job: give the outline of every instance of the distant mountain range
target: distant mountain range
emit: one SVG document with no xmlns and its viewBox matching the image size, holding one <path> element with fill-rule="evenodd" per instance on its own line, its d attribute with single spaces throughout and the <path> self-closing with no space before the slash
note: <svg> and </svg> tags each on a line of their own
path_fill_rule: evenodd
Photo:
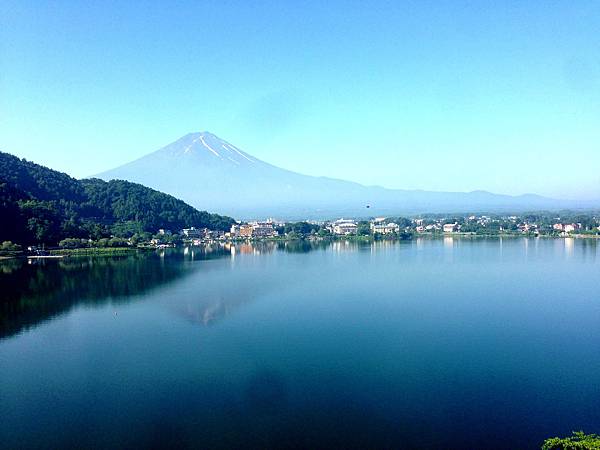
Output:
<svg viewBox="0 0 600 450">
<path fill-rule="evenodd" d="M 280 168 L 258 159 L 226 141 L 208 132 L 189 133 L 163 148 L 117 168 L 95 175 L 103 180 L 120 179 L 136 182 L 173 195 L 198 208 L 217 211 L 245 219 L 270 216 L 286 219 L 317 218 L 328 218 L 340 216 L 362 216 L 449 212 L 495 212 L 566 208 L 581 206 L 572 202 L 553 199 L 531 194 L 516 196 L 494 194 L 485 191 L 461 192 L 436 192 L 430 191 L 389 189 L 330 178 L 309 176 Z"/>
</svg>

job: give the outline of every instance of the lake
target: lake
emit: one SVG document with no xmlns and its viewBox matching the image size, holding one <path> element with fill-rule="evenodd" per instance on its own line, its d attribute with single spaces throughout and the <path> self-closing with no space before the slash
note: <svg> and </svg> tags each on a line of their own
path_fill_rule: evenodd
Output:
<svg viewBox="0 0 600 450">
<path fill-rule="evenodd" d="M 219 448 L 440 448 L 537 449 L 545 438 L 578 430 L 600 433 L 600 246 L 597 240 L 526 238 L 496 239 L 442 238 L 357 245 L 347 242 L 312 244 L 305 242 L 249 244 L 160 251 L 113 258 L 76 258 L 35 262 L 11 261 L 0 264 L 0 446 L 4 448 L 95 448 L 186 447 Z"/>
</svg>

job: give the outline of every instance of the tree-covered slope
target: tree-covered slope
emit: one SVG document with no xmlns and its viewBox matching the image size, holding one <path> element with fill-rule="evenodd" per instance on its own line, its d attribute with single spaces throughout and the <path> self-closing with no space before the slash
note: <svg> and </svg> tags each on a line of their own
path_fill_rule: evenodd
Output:
<svg viewBox="0 0 600 450">
<path fill-rule="evenodd" d="M 59 200 L 80 202 L 85 201 L 85 193 L 79 181 L 64 173 L 49 169 L 45 167 L 6 153 L 0 152 L 0 180 L 6 183 L 16 189 L 26 193 L 32 198 L 45 201 Z"/>
<path fill-rule="evenodd" d="M 91 209 L 97 209 L 102 215 L 102 220 L 131 221 L 142 223 L 146 231 L 155 231 L 159 228 L 178 230 L 186 226 L 206 227 L 210 229 L 228 230 L 234 221 L 232 218 L 197 210 L 184 202 L 174 197 L 146 187 L 140 184 L 119 180 L 113 180 L 106 182 L 99 179 L 80 180 L 88 199 L 86 204 Z"/>
<path fill-rule="evenodd" d="M 178 199 L 139 184 L 118 180 L 107 182 L 98 179 L 78 180 L 67 175 L 0 151 L 0 241 L 9 240 L 23 244 L 40 243 L 53 244 L 66 237 L 95 238 L 145 231 L 154 232 L 161 227 L 177 231 L 184 227 L 192 226 L 213 229 L 228 229 L 234 219 L 215 214 L 199 211 Z"/>
</svg>

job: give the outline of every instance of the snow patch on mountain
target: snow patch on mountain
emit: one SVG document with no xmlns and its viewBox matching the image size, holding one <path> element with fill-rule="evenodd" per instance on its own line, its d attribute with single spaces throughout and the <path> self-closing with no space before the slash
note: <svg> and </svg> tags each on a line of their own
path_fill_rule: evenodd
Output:
<svg viewBox="0 0 600 450">
<path fill-rule="evenodd" d="M 281 218 L 324 218 L 342 215 L 357 216 L 368 214 L 389 215 L 430 212 L 487 212 L 528 210 L 573 206 L 564 202 L 533 195 L 516 196 L 500 195 L 483 191 L 465 192 L 439 192 L 416 190 L 385 189 L 332 178 L 308 176 L 277 167 L 253 157 L 226 141 L 208 132 L 194 132 L 186 135 L 174 142 L 156 151 L 129 163 L 98 175 L 102 180 L 122 179 L 143 184 L 178 197 L 200 209 L 220 212 L 242 218 L 277 216 Z M 367 213 L 364 205 L 371 205 Z"/>
</svg>

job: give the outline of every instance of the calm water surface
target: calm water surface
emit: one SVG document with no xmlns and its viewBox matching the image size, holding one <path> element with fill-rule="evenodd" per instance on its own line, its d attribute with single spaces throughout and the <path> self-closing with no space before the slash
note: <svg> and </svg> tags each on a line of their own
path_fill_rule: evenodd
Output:
<svg viewBox="0 0 600 450">
<path fill-rule="evenodd" d="M 539 448 L 542 439 L 576 429 L 600 433 L 600 245 L 591 240 L 553 239 L 472 240 L 448 238 L 397 243 L 308 245 L 243 245 L 146 254 L 120 258 L 73 259 L 33 264 L 15 262 L 0 264 L 0 446 L 4 448 L 109 448 L 172 447 L 237 448 L 249 447 L 438 448 Z"/>
</svg>

